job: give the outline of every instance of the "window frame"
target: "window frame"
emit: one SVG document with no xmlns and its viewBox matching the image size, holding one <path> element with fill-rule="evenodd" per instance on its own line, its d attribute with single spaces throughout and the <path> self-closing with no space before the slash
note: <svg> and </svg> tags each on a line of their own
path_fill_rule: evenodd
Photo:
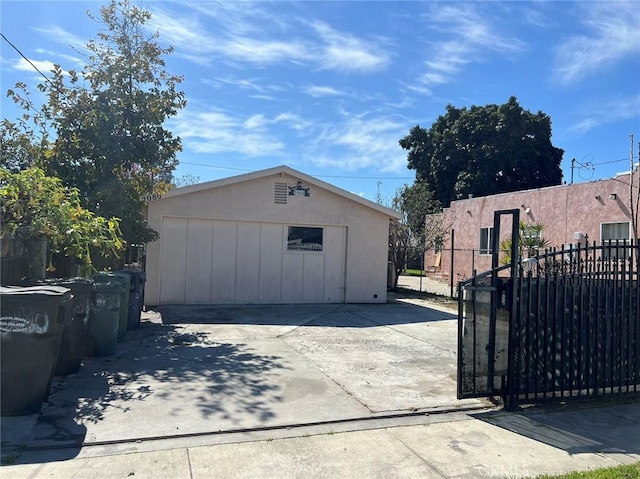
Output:
<svg viewBox="0 0 640 479">
<path fill-rule="evenodd" d="M 285 252 L 291 254 L 323 254 L 324 252 L 325 226 L 320 226 L 296 225 L 286 224 L 286 233 L 285 237 L 284 246 Z M 292 249 L 290 247 L 290 242 L 291 232 L 293 228 L 303 229 L 307 229 L 320 230 L 320 244 L 319 242 L 320 249 L 304 249 L 306 248 Z M 303 244 L 319 244 L 317 243 L 300 243 Z"/>
<path fill-rule="evenodd" d="M 478 249 L 479 255 L 486 256 L 493 254 L 493 244 L 494 226 L 488 226 L 486 227 L 481 227 L 479 235 L 479 247 Z M 487 230 L 487 247 L 483 249 L 483 231 Z"/>
<path fill-rule="evenodd" d="M 631 238 L 631 222 L 627 221 L 621 221 L 617 222 L 606 222 L 600 223 L 600 238 L 601 242 L 609 241 L 609 240 L 613 241 L 618 240 L 625 240 L 629 241 Z M 603 238 L 604 234 L 604 227 L 611 225 L 622 225 L 627 224 L 627 231 L 628 233 L 626 238 Z"/>
<path fill-rule="evenodd" d="M 632 230 L 631 226 L 631 222 L 619 221 L 621 222 L 606 222 L 600 223 L 600 234 L 601 244 L 603 245 L 602 254 L 603 259 L 612 260 L 625 259 L 624 254 L 627 252 L 623 246 L 616 247 L 616 241 L 622 241 L 628 244 L 631 239 Z M 603 239 L 604 227 L 608 225 L 622 225 L 627 224 L 628 238 L 611 238 Z M 609 246 L 609 241 L 611 242 L 611 246 Z"/>
</svg>

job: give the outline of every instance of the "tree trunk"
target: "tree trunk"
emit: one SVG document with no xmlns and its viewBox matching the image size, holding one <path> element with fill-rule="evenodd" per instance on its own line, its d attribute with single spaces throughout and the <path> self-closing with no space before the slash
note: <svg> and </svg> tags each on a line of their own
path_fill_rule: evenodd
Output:
<svg viewBox="0 0 640 479">
<path fill-rule="evenodd" d="M 32 239 L 22 242 L 24 246 L 25 252 L 28 258 L 28 268 L 27 277 L 30 279 L 44 279 L 46 274 L 46 250 L 47 244 L 46 240 L 42 238 Z"/>
</svg>

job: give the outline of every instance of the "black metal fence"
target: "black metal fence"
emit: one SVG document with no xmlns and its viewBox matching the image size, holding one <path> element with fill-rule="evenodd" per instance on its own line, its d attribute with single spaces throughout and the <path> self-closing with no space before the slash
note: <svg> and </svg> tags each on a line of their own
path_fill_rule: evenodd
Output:
<svg viewBox="0 0 640 479">
<path fill-rule="evenodd" d="M 509 405 L 524 402 L 633 393 L 640 393 L 640 329 L 639 244 L 627 241 L 609 242 L 548 250 L 538 256 L 520 261 L 515 277 L 505 274 L 508 270 L 502 267 L 497 275 L 493 272 L 484 273 L 459 284 L 459 360 L 458 397 L 502 395 Z"/>
<path fill-rule="evenodd" d="M 19 282 L 28 272 L 28 257 L 25 255 L 20 255 L 18 256 L 14 256 L 2 258 L 0 260 L 0 284 L 5 285 L 19 284 Z"/>
<path fill-rule="evenodd" d="M 0 285 L 19 285 L 23 279 L 29 276 L 29 257 L 19 248 L 14 248 L 15 241 L 3 240 L 3 248 L 15 250 L 16 254 L 11 255 L 12 251 L 7 251 L 7 256 L 0 258 Z M 98 257 L 94 257 L 94 267 L 99 270 L 106 269 L 114 270 L 123 268 L 140 270 L 144 271 L 146 260 L 146 250 L 145 245 L 129 245 L 119 258 L 105 262 Z M 47 277 L 68 278 L 78 276 L 80 271 L 79 266 L 74 259 L 47 251 Z"/>
</svg>

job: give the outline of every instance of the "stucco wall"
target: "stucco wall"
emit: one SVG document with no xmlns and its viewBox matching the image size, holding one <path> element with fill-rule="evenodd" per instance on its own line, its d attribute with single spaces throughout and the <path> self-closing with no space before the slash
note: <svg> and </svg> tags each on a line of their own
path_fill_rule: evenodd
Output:
<svg viewBox="0 0 640 479">
<path fill-rule="evenodd" d="M 580 233 L 591 241 L 601 241 L 601 224 L 605 223 L 630 221 L 629 198 L 629 174 L 614 178 L 585 183 L 558 186 L 456 201 L 452 202 L 449 209 L 444 209 L 453 221 L 452 227 L 455 233 L 454 272 L 453 279 L 455 285 L 459 279 L 470 277 L 473 269 L 479 272 L 491 269 L 491 255 L 478 255 L 480 228 L 493 226 L 494 212 L 498 210 L 520 209 L 520 221 L 528 223 L 542 222 L 545 227 L 543 236 L 553 246 L 559 247 L 581 241 L 574 238 L 574 233 Z M 451 251 L 451 240 L 447 237 L 442 254 L 440 268 L 432 274 L 446 281 L 450 281 Z M 511 222 L 505 217 L 501 226 L 501 240 L 511 233 Z M 425 256 L 425 270 L 434 270 L 434 253 L 430 250 Z M 639 176 L 636 169 L 634 181 L 636 196 L 638 190 Z M 610 194 L 615 194 L 617 199 L 610 198 Z"/>
<path fill-rule="evenodd" d="M 163 216 L 281 223 L 312 226 L 346 226 L 347 232 L 345 294 L 346 302 L 386 302 L 387 247 L 389 218 L 382 213 L 325 189 L 311 185 L 310 197 L 287 196 L 287 204 L 274 204 L 274 186 L 277 181 L 295 185 L 299 179 L 286 174 L 259 178 L 164 198 L 150 203 L 148 209 L 149 225 L 157 231 L 161 231 Z M 147 285 L 145 299 L 146 304 L 158 304 L 160 263 L 161 257 L 161 239 L 157 242 L 149 244 L 147 252 Z"/>
</svg>

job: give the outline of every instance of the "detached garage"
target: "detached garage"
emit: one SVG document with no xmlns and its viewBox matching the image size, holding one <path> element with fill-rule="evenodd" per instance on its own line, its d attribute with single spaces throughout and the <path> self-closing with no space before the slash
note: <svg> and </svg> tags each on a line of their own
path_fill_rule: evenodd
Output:
<svg viewBox="0 0 640 479">
<path fill-rule="evenodd" d="M 400 218 L 396 212 L 288 167 L 282 166 L 275 168 L 172 190 L 160 199 L 148 203 L 149 225 L 161 234 L 159 240 L 148 245 L 147 258 L 145 300 L 146 305 L 189 303 L 193 304 L 340 303 L 382 303 L 386 300 L 389 219 Z"/>
</svg>

